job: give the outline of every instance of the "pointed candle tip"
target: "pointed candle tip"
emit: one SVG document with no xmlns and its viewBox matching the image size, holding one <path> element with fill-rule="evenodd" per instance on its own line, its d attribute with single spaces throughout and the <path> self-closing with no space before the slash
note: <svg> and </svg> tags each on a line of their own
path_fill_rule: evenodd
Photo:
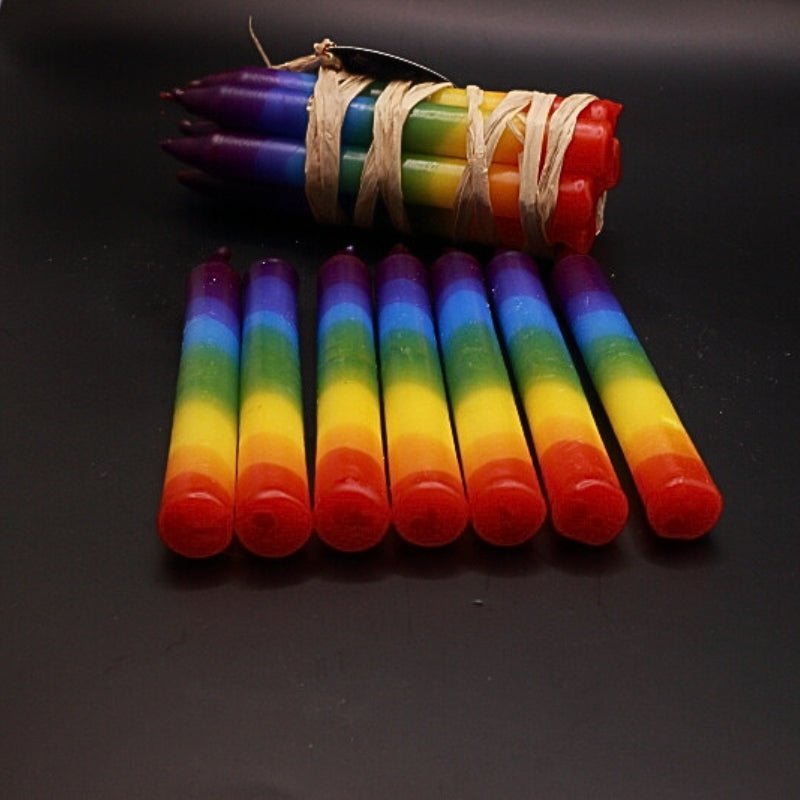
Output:
<svg viewBox="0 0 800 800">
<path fill-rule="evenodd" d="M 174 101 L 178 101 L 184 95 L 184 90 L 180 88 L 176 87 L 174 89 L 161 91 L 159 96 L 163 100 Z"/>
</svg>

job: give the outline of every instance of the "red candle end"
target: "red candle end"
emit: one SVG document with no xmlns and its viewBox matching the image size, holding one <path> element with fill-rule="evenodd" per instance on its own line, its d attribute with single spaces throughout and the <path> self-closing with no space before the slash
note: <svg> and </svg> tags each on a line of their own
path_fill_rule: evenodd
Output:
<svg viewBox="0 0 800 800">
<path fill-rule="evenodd" d="M 613 540 L 623 528 L 627 520 L 629 508 L 626 496 L 619 484 L 606 454 L 594 446 L 576 441 L 562 441 L 548 448 L 540 457 L 540 464 L 550 504 L 551 521 L 556 531 L 563 536 L 590 545 L 604 545 Z"/>
<path fill-rule="evenodd" d="M 233 537 L 233 509 L 231 500 L 218 484 L 206 476 L 196 474 L 192 475 L 182 474 L 165 485 L 157 521 L 157 526 L 160 538 L 169 549 L 187 558 L 206 558 L 219 554 L 229 546 Z"/>
<path fill-rule="evenodd" d="M 643 500 L 648 520 L 656 534 L 665 538 L 689 540 L 698 538 L 706 534 L 714 527 L 721 515 L 723 506 L 722 496 L 710 477 L 703 463 L 698 459 L 668 454 L 664 456 L 655 456 L 645 461 L 634 470 L 634 477 Z M 668 480 L 662 480 L 665 468 L 674 472 Z"/>
<path fill-rule="evenodd" d="M 488 543 L 500 546 L 513 546 L 521 544 L 531 538 L 541 527 L 547 515 L 547 508 L 532 466 L 526 463 L 509 460 L 501 462 L 491 462 L 475 471 L 469 478 L 468 489 L 472 524 L 476 533 Z"/>
<path fill-rule="evenodd" d="M 314 525 L 321 540 L 332 548 L 346 552 L 360 552 L 377 545 L 385 535 L 391 520 L 383 466 L 359 451 L 344 447 L 332 450 L 320 459 L 315 472 L 315 494 Z"/>
<path fill-rule="evenodd" d="M 239 476 L 237 484 L 236 519 L 236 535 L 242 545 L 253 554 L 267 558 L 279 558 L 288 556 L 299 550 L 310 538 L 312 527 L 312 517 L 306 484 L 302 479 L 289 471 L 273 465 L 256 464 L 250 467 Z"/>
<path fill-rule="evenodd" d="M 442 474 L 421 479 L 419 475 L 413 475 L 392 487 L 392 520 L 397 533 L 405 540 L 412 544 L 424 547 L 437 547 L 449 544 L 456 540 L 464 530 L 469 520 L 469 511 L 462 485 L 454 480 L 452 476 Z"/>
</svg>

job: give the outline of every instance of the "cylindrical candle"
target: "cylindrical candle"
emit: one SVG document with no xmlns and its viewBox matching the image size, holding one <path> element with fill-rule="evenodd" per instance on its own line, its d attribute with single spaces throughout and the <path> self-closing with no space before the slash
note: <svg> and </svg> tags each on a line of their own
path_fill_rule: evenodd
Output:
<svg viewBox="0 0 800 800">
<path fill-rule="evenodd" d="M 544 522 L 547 510 L 527 443 L 491 314 L 480 265 L 471 255 L 453 250 L 439 258 L 432 267 L 432 285 L 439 339 L 442 351 L 446 384 L 449 393 L 473 526 L 477 534 L 490 543 L 501 545 L 520 544 L 534 535 Z"/>
<path fill-rule="evenodd" d="M 187 284 L 187 300 L 171 434 L 163 489 L 157 522 L 160 538 L 170 549 L 181 555 L 196 558 L 212 556 L 224 550 L 232 540 L 234 529 L 234 498 L 236 470 L 240 333 L 240 280 L 238 274 L 227 262 L 228 252 L 221 251 L 191 271 Z"/>
<path fill-rule="evenodd" d="M 308 105 L 313 87 L 287 88 L 276 82 L 262 87 L 232 84 L 176 89 L 166 95 L 182 104 L 187 110 L 217 124 L 227 131 L 304 141 L 308 122 Z M 597 100 L 578 116 L 571 141 L 565 153 L 562 173 L 594 177 L 605 189 L 615 185 L 619 177 L 619 150 L 615 143 L 614 132 L 620 108 L 618 104 Z M 423 102 L 413 107 L 403 127 L 402 152 L 466 159 L 467 125 L 468 116 L 465 106 Z M 341 141 L 345 146 L 368 147 L 372 141 L 375 104 L 374 97 L 361 95 L 353 99 L 346 110 L 341 131 Z M 496 163 L 517 164 L 522 150 L 522 141 L 507 127 L 500 138 L 492 160 Z"/>
<path fill-rule="evenodd" d="M 210 135 L 171 139 L 162 143 L 163 149 L 177 158 L 217 177 L 263 184 L 275 187 L 304 188 L 306 147 L 298 141 L 259 138 L 251 135 L 218 133 Z M 549 228 L 550 238 L 583 253 L 589 249 L 596 236 L 596 208 L 602 191 L 597 183 L 587 178 L 561 175 L 558 200 Z M 402 186 L 405 204 L 452 212 L 466 161 L 432 156 L 407 155 L 402 158 Z M 494 164 L 489 167 L 489 183 L 493 216 L 498 220 L 498 231 L 508 246 L 515 246 L 519 239 L 519 170 L 513 165 Z M 358 148 L 342 148 L 339 184 L 341 196 L 353 200 L 358 192 L 367 150 Z"/>
<path fill-rule="evenodd" d="M 567 255 L 556 262 L 552 277 L 553 287 L 624 454 L 653 530 L 664 538 L 691 539 L 704 535 L 715 525 L 722 511 L 722 497 L 689 436 L 642 346 L 597 262 L 586 255 Z"/>
<path fill-rule="evenodd" d="M 389 527 L 390 513 L 385 467 L 370 274 L 365 264 L 352 253 L 346 252 L 332 256 L 321 267 L 318 274 L 317 406 L 317 428 L 314 491 L 314 522 L 319 538 L 335 549 L 352 552 L 365 550 L 379 543 Z"/>
<path fill-rule="evenodd" d="M 537 265 L 529 255 L 516 251 L 506 251 L 495 256 L 487 266 L 487 279 L 494 308 L 527 418 L 549 504 L 553 527 L 564 536 L 589 544 L 598 545 L 609 543 L 621 530 L 627 520 L 628 504 L 601 437 L 576 369 L 538 273 Z"/>
<path fill-rule="evenodd" d="M 427 273 L 423 264 L 408 252 L 397 250 L 379 264 L 376 271 L 379 353 L 393 526 L 402 538 L 420 546 L 440 546 L 454 541 L 465 529 L 469 513 L 450 418 L 428 289 Z"/>
<path fill-rule="evenodd" d="M 298 277 L 293 268 L 283 260 L 271 258 L 253 263 L 245 275 L 242 330 L 238 464 L 236 494 L 236 534 L 242 544 L 253 553 L 266 557 L 284 557 L 303 547 L 311 534 L 312 520 L 306 458 L 297 313 Z"/>
</svg>

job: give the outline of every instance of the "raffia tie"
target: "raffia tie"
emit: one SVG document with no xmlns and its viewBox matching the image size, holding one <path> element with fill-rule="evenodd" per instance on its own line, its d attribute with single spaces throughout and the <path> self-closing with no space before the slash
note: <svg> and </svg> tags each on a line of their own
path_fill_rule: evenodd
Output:
<svg viewBox="0 0 800 800">
<path fill-rule="evenodd" d="M 372 224 L 377 197 L 380 193 L 393 224 L 398 230 L 407 233 L 411 231 L 402 193 L 402 138 L 405 121 L 413 108 L 434 93 L 452 84 L 428 82 L 414 84 L 408 81 L 392 81 L 388 85 L 375 102 L 373 125 L 373 140 L 366 157 L 354 212 L 354 223 L 365 228 Z"/>
<path fill-rule="evenodd" d="M 597 97 L 583 93 L 566 96 L 555 111 L 551 111 L 556 95 L 534 91 L 510 91 L 487 117 L 482 110 L 483 90 L 473 85 L 466 87 L 467 113 L 466 163 L 453 203 L 453 236 L 455 240 L 475 239 L 488 244 L 500 243 L 492 208 L 490 186 L 490 168 L 497 145 L 507 129 L 523 144 L 519 160 L 519 217 L 525 240 L 525 250 L 545 254 L 552 245 L 547 233 L 556 206 L 565 153 L 571 141 L 578 116 Z M 309 121 L 306 136 L 306 196 L 316 221 L 340 225 L 348 221 L 338 202 L 342 123 L 350 102 L 373 81 L 371 77 L 347 74 L 330 51 L 334 43 L 328 39 L 314 45 L 314 53 L 279 65 L 279 69 L 319 72 L 308 107 Z M 404 123 L 415 106 L 451 83 L 391 81 L 374 102 L 373 141 L 366 155 L 353 216 L 354 224 L 369 228 L 373 220 L 377 199 L 380 195 L 394 226 L 402 232 L 411 233 L 402 190 L 402 139 Z M 603 227 L 605 193 L 597 202 L 595 226 L 598 234 Z M 266 64 L 269 60 L 254 37 Z"/>
</svg>

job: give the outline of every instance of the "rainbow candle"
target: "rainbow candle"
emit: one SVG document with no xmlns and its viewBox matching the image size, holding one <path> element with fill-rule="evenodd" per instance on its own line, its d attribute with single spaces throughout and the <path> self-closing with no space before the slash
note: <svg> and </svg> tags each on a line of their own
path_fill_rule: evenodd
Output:
<svg viewBox="0 0 800 800">
<path fill-rule="evenodd" d="M 236 474 L 240 332 L 240 278 L 228 262 L 228 251 L 220 251 L 190 272 L 187 285 L 187 301 L 171 435 L 162 495 L 157 522 L 160 537 L 170 549 L 181 555 L 196 558 L 212 556 L 224 550 L 232 540 L 234 529 L 234 497 Z"/>
<path fill-rule="evenodd" d="M 547 510 L 529 450 L 492 318 L 479 263 L 465 252 L 452 251 L 439 258 L 432 267 L 432 284 L 439 338 L 443 356 L 445 378 L 450 398 L 473 527 L 478 535 L 490 543 L 501 545 L 517 545 L 533 536 L 543 524 Z"/>
<path fill-rule="evenodd" d="M 263 185 L 272 192 L 305 188 L 305 144 L 294 140 L 270 139 L 244 134 L 216 133 L 165 140 L 161 146 L 166 152 L 214 177 Z M 466 162 L 458 159 L 413 154 L 404 156 L 402 162 L 402 183 L 404 203 L 424 209 L 420 221 L 424 223 L 432 211 L 451 213 Z M 588 251 L 596 236 L 596 208 L 602 192 L 598 183 L 586 178 L 562 174 L 559 185 L 559 199 L 549 227 L 550 238 L 580 252 Z M 523 240 L 519 217 L 519 171 L 515 165 L 493 164 L 488 168 L 492 209 L 501 238 L 510 246 L 520 245 Z M 357 196 L 367 151 L 362 148 L 346 147 L 342 149 L 339 178 L 340 194 L 351 201 Z M 452 217 L 446 226 L 452 230 Z"/>
<path fill-rule="evenodd" d="M 573 362 L 533 260 L 525 253 L 506 251 L 495 256 L 488 265 L 487 274 L 493 305 L 526 414 L 549 503 L 553 527 L 564 536 L 592 545 L 606 544 L 618 535 L 627 520 L 628 504 L 606 450 Z"/>
<path fill-rule="evenodd" d="M 292 76 L 289 72 L 274 70 L 268 74 L 270 81 L 261 86 L 230 83 L 174 89 L 162 96 L 178 102 L 188 111 L 216 124 L 224 130 L 304 141 L 308 122 L 308 106 L 314 83 L 298 88 L 294 79 L 289 77 L 284 85 L 283 76 Z M 603 188 L 610 188 L 618 182 L 620 171 L 619 143 L 614 133 L 621 106 L 606 100 L 596 100 L 580 113 L 564 159 L 563 172 L 597 179 Z M 403 152 L 466 159 L 467 117 L 466 98 L 462 105 L 422 101 L 411 110 L 403 129 Z M 341 140 L 346 146 L 367 147 L 372 143 L 376 91 L 370 88 L 349 103 L 342 125 Z M 497 163 L 517 164 L 523 147 L 519 139 L 507 127 L 499 140 L 492 160 Z M 554 111 L 560 103 L 560 98 L 554 102 Z"/>
<path fill-rule="evenodd" d="M 352 552 L 365 550 L 379 543 L 387 531 L 390 521 L 390 510 L 384 461 L 378 374 L 375 346 L 370 274 L 363 262 L 348 251 L 326 260 L 318 275 L 317 409 L 317 427 L 314 493 L 314 524 L 320 539 L 335 549 Z"/>
<path fill-rule="evenodd" d="M 589 256 L 567 255 L 556 263 L 552 278 L 554 289 L 619 442 L 642 500 L 650 525 L 658 535 L 669 538 L 690 539 L 704 535 L 715 525 L 722 511 L 722 497 L 684 427 L 642 346 L 614 295 L 598 263 Z"/>
<path fill-rule="evenodd" d="M 306 460 L 297 315 L 298 276 L 290 265 L 274 257 L 252 264 L 245 276 L 242 331 L 238 458 L 235 529 L 240 542 L 253 553 L 267 557 L 284 557 L 300 549 L 311 535 L 312 520 Z"/>
<path fill-rule="evenodd" d="M 424 546 L 441 546 L 454 541 L 467 525 L 469 512 L 454 441 L 439 355 L 425 267 L 418 259 L 404 251 L 397 250 L 379 264 L 376 274 L 380 365 L 393 524 L 399 535 L 413 544 Z"/>
</svg>

